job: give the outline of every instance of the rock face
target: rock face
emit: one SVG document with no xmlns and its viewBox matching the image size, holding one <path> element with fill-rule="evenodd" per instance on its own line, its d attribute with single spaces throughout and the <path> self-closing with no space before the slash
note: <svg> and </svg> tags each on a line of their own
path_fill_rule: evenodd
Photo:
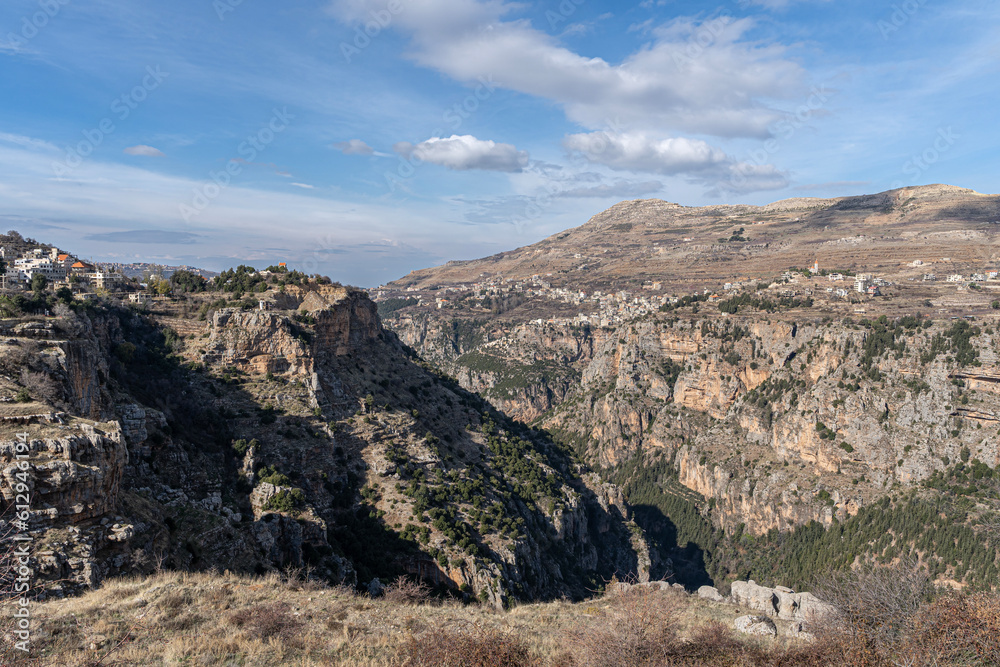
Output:
<svg viewBox="0 0 1000 667">
<path fill-rule="evenodd" d="M 846 327 L 838 323 L 765 321 L 753 316 L 688 321 L 659 317 L 625 326 L 599 346 L 583 371 L 580 387 L 545 419 L 545 426 L 587 442 L 589 458 L 609 467 L 637 455 L 662 452 L 672 460 L 679 482 L 713 502 L 713 520 L 730 531 L 740 524 L 755 534 L 786 529 L 814 520 L 827 525 L 851 515 L 894 485 L 919 483 L 967 452 L 992 467 L 1000 460 L 1000 442 L 981 436 L 1000 414 L 1000 400 L 992 379 L 999 364 L 996 333 L 969 327 L 978 367 L 961 366 L 943 351 L 930 358 L 933 340 L 949 341 L 957 326 L 951 321 L 906 328 L 876 323 Z M 871 338 L 893 336 L 894 349 L 872 345 Z"/>
<path fill-rule="evenodd" d="M 27 446 L 31 469 L 28 493 L 32 499 L 32 525 L 43 525 L 49 521 L 77 523 L 105 515 L 117 506 L 122 478 L 128 461 L 128 454 L 124 438 L 117 423 L 104 426 L 107 431 L 85 424 L 80 424 L 76 433 L 70 432 L 62 437 L 33 438 L 30 430 L 24 433 L 23 444 L 21 439 L 0 441 L 0 462 L 3 480 L 0 491 L 5 502 L 12 503 L 16 497 L 12 490 L 17 485 L 19 468 L 17 455 Z"/>
<path fill-rule="evenodd" d="M 288 317 L 275 312 L 265 311 L 253 311 L 245 312 L 234 309 L 224 309 L 215 313 L 212 325 L 208 352 L 203 357 L 203 361 L 208 364 L 230 365 L 258 372 L 305 374 L 312 373 L 312 359 L 306 342 L 299 337 Z"/>
<path fill-rule="evenodd" d="M 955 323 L 950 321 L 887 330 L 877 322 L 864 325 L 775 319 L 752 314 L 684 319 L 661 315 L 609 329 L 582 330 L 545 324 L 485 322 L 475 336 L 455 324 L 422 316 L 396 319 L 393 325 L 405 341 L 437 361 L 467 387 L 524 419 L 538 419 L 548 428 L 583 446 L 589 460 L 603 467 L 613 467 L 636 456 L 662 453 L 671 459 L 679 482 L 713 503 L 712 520 L 729 531 L 741 524 L 753 534 L 784 530 L 815 520 L 828 526 L 853 514 L 897 483 L 909 486 L 927 478 L 967 451 L 991 467 L 1000 463 L 1000 445 L 977 431 L 1000 423 L 1000 336 L 986 329 L 971 337 L 979 366 L 961 365 L 945 350 L 925 362 L 934 341 L 943 337 L 949 347 Z M 870 339 L 891 335 L 897 349 L 872 347 Z M 562 372 L 539 372 L 543 360 L 552 360 Z"/>
<path fill-rule="evenodd" d="M 797 593 L 787 588 L 770 588 L 757 585 L 753 580 L 745 582 L 739 580 L 731 584 L 731 599 L 735 604 L 752 609 L 783 620 L 806 622 L 818 622 L 833 611 L 831 606 L 821 601 L 810 593 Z"/>
<path fill-rule="evenodd" d="M 459 381 L 463 387 L 487 398 L 499 409 L 522 421 L 531 422 L 564 401 L 579 380 L 580 371 L 592 356 L 602 334 L 576 330 L 566 326 L 506 323 L 502 321 L 483 321 L 441 320 L 420 316 L 402 318 L 393 322 L 393 329 L 402 341 L 436 363 Z"/>
</svg>

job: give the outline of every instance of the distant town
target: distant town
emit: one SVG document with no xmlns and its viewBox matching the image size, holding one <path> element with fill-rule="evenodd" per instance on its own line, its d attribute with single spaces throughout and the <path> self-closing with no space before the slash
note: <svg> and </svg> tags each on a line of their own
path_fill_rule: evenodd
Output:
<svg viewBox="0 0 1000 667">
<path fill-rule="evenodd" d="M 686 295 L 664 294 L 666 281 L 647 281 L 640 290 L 582 290 L 554 285 L 553 274 L 535 275 L 525 278 L 514 278 L 483 273 L 477 282 L 396 289 L 384 286 L 369 290 L 375 302 L 393 301 L 401 307 L 415 306 L 439 310 L 462 310 L 489 309 L 492 304 L 511 298 L 542 299 L 581 307 L 574 317 L 553 317 L 530 320 L 530 324 L 543 325 L 612 327 L 674 306 L 684 300 L 720 303 L 742 294 L 781 299 L 796 305 L 821 305 L 846 307 L 858 313 L 865 313 L 865 305 L 880 297 L 885 301 L 896 297 L 912 282 L 929 288 L 937 282 L 945 283 L 959 293 L 976 293 L 985 290 L 1000 290 L 1000 271 L 985 270 L 967 275 L 952 273 L 941 278 L 930 272 L 914 277 L 888 279 L 873 274 L 821 268 L 818 262 L 808 268 L 786 270 L 777 277 L 768 279 L 741 278 Z M 946 298 L 936 305 L 957 307 L 965 303 L 962 299 Z M 924 262 L 916 259 L 909 268 L 925 268 Z M 940 295 L 942 285 L 934 291 Z"/>
<path fill-rule="evenodd" d="M 0 289 L 11 291 L 36 291 L 41 288 L 57 289 L 67 288 L 75 295 L 85 296 L 92 294 L 115 296 L 134 302 L 143 302 L 146 298 L 145 292 L 151 291 L 150 279 L 163 280 L 180 271 L 186 271 L 206 279 L 219 274 L 188 266 L 165 266 L 148 263 L 110 263 L 88 261 L 54 246 L 41 243 L 12 231 L 0 236 L 0 259 L 3 269 L 0 273 Z"/>
</svg>

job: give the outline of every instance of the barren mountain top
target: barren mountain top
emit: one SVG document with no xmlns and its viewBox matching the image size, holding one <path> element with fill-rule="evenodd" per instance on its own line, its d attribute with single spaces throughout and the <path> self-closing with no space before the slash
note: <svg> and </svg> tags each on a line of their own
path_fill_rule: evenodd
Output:
<svg viewBox="0 0 1000 667">
<path fill-rule="evenodd" d="M 582 226 L 564 231 L 538 243 L 477 260 L 449 263 L 445 266 L 417 271 L 394 283 L 397 287 L 442 285 L 475 282 L 486 275 L 516 278 L 550 274 L 555 283 L 585 288 L 626 284 L 652 279 L 677 288 L 711 284 L 737 277 L 768 277 L 792 267 L 807 267 L 818 261 L 823 268 L 897 274 L 902 267 L 916 262 L 948 264 L 938 268 L 938 273 L 979 271 L 998 263 L 997 232 L 1000 227 L 1000 195 L 981 194 L 966 188 L 937 184 L 902 188 L 881 193 L 825 199 L 796 197 L 762 206 L 734 205 L 688 207 L 656 199 L 624 201 L 598 214 Z"/>
</svg>

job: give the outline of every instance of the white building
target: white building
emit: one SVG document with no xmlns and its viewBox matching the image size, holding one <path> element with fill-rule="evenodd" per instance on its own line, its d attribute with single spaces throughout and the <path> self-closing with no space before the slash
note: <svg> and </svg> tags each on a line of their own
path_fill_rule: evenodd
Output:
<svg viewBox="0 0 1000 667">
<path fill-rule="evenodd" d="M 16 272 L 20 273 L 25 282 L 30 282 L 35 275 L 41 275 L 45 277 L 47 281 L 52 282 L 66 278 L 67 271 L 62 265 L 57 265 L 51 259 L 40 257 L 17 258 L 14 263 L 14 268 Z"/>
<path fill-rule="evenodd" d="M 103 271 L 97 271 L 83 274 L 83 278 L 90 284 L 92 288 L 110 290 L 119 286 L 124 279 L 122 275 L 115 273 Z"/>
</svg>

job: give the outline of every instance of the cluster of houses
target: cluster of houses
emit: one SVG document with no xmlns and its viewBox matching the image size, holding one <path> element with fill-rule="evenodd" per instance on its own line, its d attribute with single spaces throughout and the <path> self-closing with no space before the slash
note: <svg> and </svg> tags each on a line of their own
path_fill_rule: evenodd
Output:
<svg viewBox="0 0 1000 667">
<path fill-rule="evenodd" d="M 961 274 L 951 274 L 946 279 L 947 282 L 956 283 L 962 283 L 971 282 L 975 283 L 991 281 L 996 281 L 1000 276 L 1000 272 L 994 271 L 990 271 L 985 273 L 974 273 L 967 277 Z M 938 278 L 933 274 L 927 274 L 923 276 L 923 281 L 934 281 Z"/>
<path fill-rule="evenodd" d="M 860 274 L 853 276 L 848 276 L 842 273 L 835 272 L 826 274 L 827 281 L 835 283 L 840 282 L 848 283 L 853 281 L 853 290 L 848 287 L 838 287 L 832 286 L 825 289 L 827 293 L 833 294 L 835 298 L 849 299 L 852 292 L 869 296 L 882 296 L 881 289 L 892 284 L 888 281 L 870 274 Z M 787 270 L 781 277 L 786 282 L 796 282 L 800 274 Z M 811 270 L 815 277 L 819 272 L 818 262 Z M 807 289 L 807 293 L 812 293 Z"/>
<path fill-rule="evenodd" d="M 451 307 L 458 299 L 459 294 L 466 300 L 470 292 L 480 303 L 489 298 L 500 298 L 516 295 L 527 297 L 540 297 L 580 306 L 589 305 L 598 312 L 590 314 L 580 314 L 573 318 L 558 318 L 535 322 L 566 325 L 610 326 L 654 312 L 672 300 L 667 296 L 638 296 L 626 291 L 610 293 L 595 291 L 589 294 L 585 291 L 554 287 L 548 279 L 552 274 L 544 276 L 537 274 L 525 279 L 505 278 L 501 275 L 490 276 L 483 273 L 480 280 L 470 284 L 455 284 L 437 289 L 433 298 L 434 307 L 439 310 Z M 420 306 L 429 303 L 417 288 L 410 287 L 406 291 L 414 294 Z M 372 291 L 372 297 L 377 301 L 389 297 L 391 293 L 381 288 Z M 654 284 L 643 289 L 657 289 L 662 286 Z"/>
<path fill-rule="evenodd" d="M 50 248 L 36 247 L 20 251 L 12 246 L 0 246 L 0 259 L 4 261 L 5 272 L 0 278 L 0 289 L 21 290 L 30 289 L 33 279 L 39 275 L 45 278 L 46 284 L 54 287 L 65 286 L 78 289 L 88 288 L 115 291 L 125 283 L 125 277 L 118 273 L 104 270 L 99 267 L 81 260 L 54 247 Z"/>
<path fill-rule="evenodd" d="M 435 288 L 433 298 L 418 288 L 407 288 L 419 305 L 430 305 L 432 298 L 434 307 L 439 310 L 472 300 L 481 304 L 490 298 L 520 295 L 527 297 L 540 297 L 576 305 L 590 305 L 591 314 L 581 313 L 573 317 L 532 320 L 531 324 L 582 325 L 609 327 L 658 311 L 662 305 L 677 303 L 678 297 L 663 295 L 638 295 L 625 291 L 606 293 L 596 290 L 589 294 L 581 290 L 553 287 L 549 279 L 552 275 L 534 275 L 529 278 L 517 279 L 483 273 L 478 281 L 468 284 L 457 284 Z M 817 291 L 823 291 L 813 281 L 825 277 L 831 285 L 824 290 L 833 298 L 851 301 L 853 293 L 875 298 L 882 295 L 882 289 L 893 285 L 889 281 L 871 274 L 848 275 L 841 273 L 820 273 L 818 262 L 808 272 L 786 271 L 780 280 L 788 286 L 780 291 L 780 296 L 811 296 Z M 947 281 L 956 283 L 993 281 L 1000 279 L 1000 272 L 992 271 L 985 273 L 975 273 L 968 277 L 956 274 L 948 277 Z M 747 278 L 723 284 L 723 293 L 731 295 L 745 289 L 755 289 L 759 282 L 754 279 Z M 371 291 L 376 302 L 399 294 L 381 287 Z M 644 292 L 660 292 L 664 286 L 662 282 L 651 281 L 641 286 Z M 788 283 L 796 283 L 805 276 L 811 286 L 802 290 L 790 289 Z M 727 297 L 704 290 L 711 303 Z M 938 279 L 932 274 L 925 274 L 922 280 L 931 281 Z"/>
</svg>

